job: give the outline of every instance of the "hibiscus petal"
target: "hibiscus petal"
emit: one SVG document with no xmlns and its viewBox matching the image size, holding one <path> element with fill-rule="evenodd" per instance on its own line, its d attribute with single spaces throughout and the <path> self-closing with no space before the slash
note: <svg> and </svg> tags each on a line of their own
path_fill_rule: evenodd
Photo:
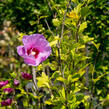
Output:
<svg viewBox="0 0 109 109">
<path fill-rule="evenodd" d="M 38 65 L 45 60 L 46 60 L 51 53 L 51 51 L 47 52 L 40 52 L 37 58 L 36 59 L 36 67 Z"/>
<path fill-rule="evenodd" d="M 22 72 L 21 73 L 23 78 L 27 80 L 28 80 L 32 79 L 32 75 L 28 73 Z"/>
<path fill-rule="evenodd" d="M 48 42 L 47 41 L 44 37 L 43 35 L 39 34 L 32 34 L 34 35 L 24 36 L 23 37 L 23 43 L 25 47 L 25 48 L 29 49 L 27 48 L 36 48 L 40 51 L 45 51 L 43 50 L 47 51 L 51 50 L 51 47 L 50 47 Z"/>
<path fill-rule="evenodd" d="M 1 102 L 1 106 L 7 106 L 11 105 L 12 101 L 12 99 L 8 98 L 9 99 L 4 100 Z"/>
<path fill-rule="evenodd" d="M 17 86 L 20 84 L 20 81 L 16 79 L 14 79 L 14 85 Z"/>
<path fill-rule="evenodd" d="M 25 50 L 24 46 L 18 46 L 17 49 L 18 54 L 22 57 L 26 56 L 25 55 Z"/>
<path fill-rule="evenodd" d="M 35 59 L 29 58 L 24 58 L 24 62 L 29 65 L 35 66 L 36 64 L 36 63 Z"/>
<path fill-rule="evenodd" d="M 33 46 L 34 44 L 38 44 L 36 43 L 38 39 L 45 39 L 43 35 L 37 34 L 33 34 L 31 35 L 27 36 L 29 35 L 23 36 L 23 40 L 22 38 L 24 46 L 28 48 L 29 47 Z"/>
</svg>

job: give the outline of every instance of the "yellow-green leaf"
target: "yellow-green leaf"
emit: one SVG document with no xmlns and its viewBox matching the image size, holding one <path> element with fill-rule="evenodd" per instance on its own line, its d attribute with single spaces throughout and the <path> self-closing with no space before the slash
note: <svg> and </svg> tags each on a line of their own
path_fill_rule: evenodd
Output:
<svg viewBox="0 0 109 109">
<path fill-rule="evenodd" d="M 38 87 L 45 87 L 50 88 L 49 81 L 49 79 L 47 75 L 43 72 L 42 73 L 41 77 L 37 77 L 38 82 L 37 83 Z"/>
<path fill-rule="evenodd" d="M 50 46 L 56 46 L 57 43 L 60 38 L 57 36 L 56 35 L 54 39 L 51 43 L 50 41 Z"/>
<path fill-rule="evenodd" d="M 58 26 L 60 26 L 61 22 L 56 18 L 54 19 L 52 19 L 52 21 L 53 25 L 57 27 Z"/>
<path fill-rule="evenodd" d="M 84 22 L 80 25 L 79 32 L 83 32 L 86 27 L 87 29 L 87 22 Z"/>
<path fill-rule="evenodd" d="M 92 42 L 98 51 L 100 44 L 101 43 L 96 44 L 93 40 Z"/>
<path fill-rule="evenodd" d="M 50 105 L 53 103 L 50 101 L 45 101 L 45 104 Z"/>
<path fill-rule="evenodd" d="M 56 81 L 57 80 L 63 82 L 65 82 L 65 79 L 62 77 L 57 77 Z"/>
</svg>

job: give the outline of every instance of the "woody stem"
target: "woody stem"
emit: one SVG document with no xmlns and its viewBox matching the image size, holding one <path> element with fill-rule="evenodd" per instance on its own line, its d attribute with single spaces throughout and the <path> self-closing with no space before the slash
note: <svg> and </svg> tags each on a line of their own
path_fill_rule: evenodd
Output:
<svg viewBox="0 0 109 109">
<path fill-rule="evenodd" d="M 38 88 L 36 78 L 36 68 L 34 67 L 32 67 L 33 79 L 34 86 L 35 92 L 39 89 Z"/>
</svg>

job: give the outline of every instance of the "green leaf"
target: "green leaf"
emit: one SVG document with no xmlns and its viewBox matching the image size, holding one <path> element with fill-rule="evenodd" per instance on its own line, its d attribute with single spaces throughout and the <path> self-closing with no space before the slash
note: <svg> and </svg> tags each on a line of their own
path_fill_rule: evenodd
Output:
<svg viewBox="0 0 109 109">
<path fill-rule="evenodd" d="M 80 76 L 80 74 L 76 73 L 72 75 L 72 77 L 71 81 L 74 82 L 78 80 Z"/>
<path fill-rule="evenodd" d="M 16 78 L 17 76 L 18 75 L 14 72 L 9 74 L 12 76 L 10 77 Z"/>
<path fill-rule="evenodd" d="M 65 82 L 65 79 L 62 77 L 57 77 L 56 80 L 63 82 Z"/>
<path fill-rule="evenodd" d="M 79 92 L 76 96 L 76 100 L 79 101 L 80 101 L 84 99 L 84 94 L 80 93 Z"/>
<path fill-rule="evenodd" d="M 87 36 L 83 36 L 82 39 L 84 42 L 85 43 L 90 42 L 88 41 L 93 41 L 94 39 L 95 38 L 91 38 Z"/>
<path fill-rule="evenodd" d="M 88 4 L 96 0 L 88 0 L 87 4 L 88 2 Z"/>
<path fill-rule="evenodd" d="M 87 29 L 87 22 L 84 22 L 80 25 L 79 32 L 83 32 L 86 27 Z"/>
<path fill-rule="evenodd" d="M 23 96 L 25 95 L 23 94 L 18 94 L 15 96 L 17 99 Z"/>
<path fill-rule="evenodd" d="M 72 2 L 77 3 L 78 3 L 78 0 L 71 0 Z"/>
<path fill-rule="evenodd" d="M 80 76 L 83 76 L 85 72 L 85 70 L 81 69 L 77 72 Z"/>
<path fill-rule="evenodd" d="M 84 17 L 88 15 L 89 13 L 90 15 L 89 11 L 89 7 L 87 6 L 83 7 L 82 6 L 81 13 L 82 17 Z"/>
<path fill-rule="evenodd" d="M 56 70 L 57 68 L 57 62 L 55 61 L 51 61 L 53 62 L 49 64 L 49 65 L 52 70 Z"/>
<path fill-rule="evenodd" d="M 28 106 L 28 102 L 25 98 L 23 101 L 23 104 L 26 108 Z"/>
<path fill-rule="evenodd" d="M 54 107 L 52 108 L 55 109 L 66 109 L 64 105 L 63 104 L 59 104 L 59 103 Z"/>
<path fill-rule="evenodd" d="M 92 42 L 96 48 L 98 50 L 99 50 L 100 44 L 101 43 L 96 44 L 93 40 Z"/>
<path fill-rule="evenodd" d="M 81 45 L 77 48 L 80 49 L 84 49 L 85 47 L 85 45 Z"/>
<path fill-rule="evenodd" d="M 27 95 L 27 94 L 25 90 L 21 88 L 17 88 L 21 91 L 21 94 L 26 95 Z"/>
<path fill-rule="evenodd" d="M 55 36 L 53 41 L 51 42 L 50 43 L 51 48 L 52 46 L 56 46 L 57 43 L 60 38 L 57 36 Z"/>
<path fill-rule="evenodd" d="M 61 74 L 61 72 L 59 71 L 55 71 L 52 76 L 51 79 L 54 78 L 56 78 L 60 76 Z"/>
<path fill-rule="evenodd" d="M 49 81 L 49 79 L 47 75 L 43 72 L 42 71 L 42 76 L 41 77 L 37 77 L 38 82 L 37 83 L 38 87 L 45 87 L 50 88 Z"/>
<path fill-rule="evenodd" d="M 51 47 L 57 44 L 57 40 L 50 42 L 50 45 Z"/>
<path fill-rule="evenodd" d="M 34 25 L 38 23 L 35 21 L 31 21 L 29 22 L 32 27 Z"/>
<path fill-rule="evenodd" d="M 27 34 L 21 33 L 20 32 L 18 39 L 21 40 L 22 40 L 23 36 Z"/>
<path fill-rule="evenodd" d="M 50 105 L 52 104 L 52 102 L 48 100 L 49 101 L 45 101 L 45 104 Z"/>
<path fill-rule="evenodd" d="M 65 91 L 64 87 L 62 87 L 61 92 L 64 99 L 65 99 Z"/>
<path fill-rule="evenodd" d="M 33 95 L 34 94 L 29 92 L 28 93 L 30 97 L 34 98 L 34 99 L 37 99 L 40 98 L 40 96 L 35 96 L 35 95 Z M 41 97 L 42 97 L 42 96 Z"/>
<path fill-rule="evenodd" d="M 107 72 L 99 76 L 95 79 L 93 79 L 94 83 L 96 83 L 98 81 L 107 74 L 109 74 L 109 72 Z"/>
<path fill-rule="evenodd" d="M 60 26 L 61 22 L 56 18 L 54 19 L 52 19 L 52 21 L 53 25 L 57 27 Z"/>
<path fill-rule="evenodd" d="M 40 16 L 40 19 L 47 18 L 49 16 Z"/>
<path fill-rule="evenodd" d="M 75 12 L 79 15 L 79 14 L 81 10 L 82 4 L 79 3 L 74 9 Z"/>
</svg>

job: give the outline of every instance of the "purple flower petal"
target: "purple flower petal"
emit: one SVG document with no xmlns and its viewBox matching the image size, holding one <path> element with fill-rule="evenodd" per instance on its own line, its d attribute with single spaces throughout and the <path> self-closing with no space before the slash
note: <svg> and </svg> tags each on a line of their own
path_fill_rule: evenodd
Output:
<svg viewBox="0 0 109 109">
<path fill-rule="evenodd" d="M 0 88 L 2 88 L 2 87 L 7 85 L 8 84 L 8 80 L 4 81 L 1 81 L 0 84 Z"/>
<path fill-rule="evenodd" d="M 45 39 L 43 35 L 39 34 L 32 34 L 34 35 L 24 36 L 23 37 L 23 42 L 24 46 L 18 46 L 17 49 L 18 54 L 24 58 L 24 62 L 29 65 L 36 66 L 38 66 L 42 61 L 46 60 L 51 53 L 51 48 L 49 44 L 46 39 Z"/>
<path fill-rule="evenodd" d="M 7 100 L 3 100 L 1 103 L 2 106 L 7 106 L 11 105 L 12 101 L 12 99 L 5 99 Z"/>
<path fill-rule="evenodd" d="M 14 89 L 12 88 L 6 88 L 2 90 L 6 93 L 10 93 L 14 92 Z"/>
<path fill-rule="evenodd" d="M 23 78 L 27 80 L 28 80 L 32 79 L 32 75 L 28 73 L 21 72 Z"/>
<path fill-rule="evenodd" d="M 42 51 L 48 50 L 46 51 L 51 50 L 51 47 L 50 47 L 48 42 L 46 40 L 43 35 L 39 34 L 35 34 L 28 36 L 24 36 L 23 39 L 23 43 L 26 48 L 32 48 L 30 47 L 34 48 L 38 48 L 41 52 Z"/>
<path fill-rule="evenodd" d="M 17 49 L 18 54 L 22 57 L 26 56 L 25 55 L 25 50 L 24 46 L 18 46 Z"/>
<path fill-rule="evenodd" d="M 29 65 L 34 66 L 36 65 L 36 63 L 35 59 L 28 58 L 24 58 L 24 62 Z"/>
<path fill-rule="evenodd" d="M 32 46 L 39 45 L 40 45 L 39 40 L 40 39 L 41 40 L 45 40 L 44 36 L 40 34 L 34 34 L 27 36 L 23 36 L 23 42 L 24 46 L 28 48 Z"/>
<path fill-rule="evenodd" d="M 52 52 L 41 52 L 36 60 L 36 66 L 40 64 L 38 63 L 40 63 L 47 59 L 48 57 L 51 53 Z"/>
<path fill-rule="evenodd" d="M 19 80 L 14 79 L 14 85 L 17 86 L 20 84 Z"/>
</svg>

